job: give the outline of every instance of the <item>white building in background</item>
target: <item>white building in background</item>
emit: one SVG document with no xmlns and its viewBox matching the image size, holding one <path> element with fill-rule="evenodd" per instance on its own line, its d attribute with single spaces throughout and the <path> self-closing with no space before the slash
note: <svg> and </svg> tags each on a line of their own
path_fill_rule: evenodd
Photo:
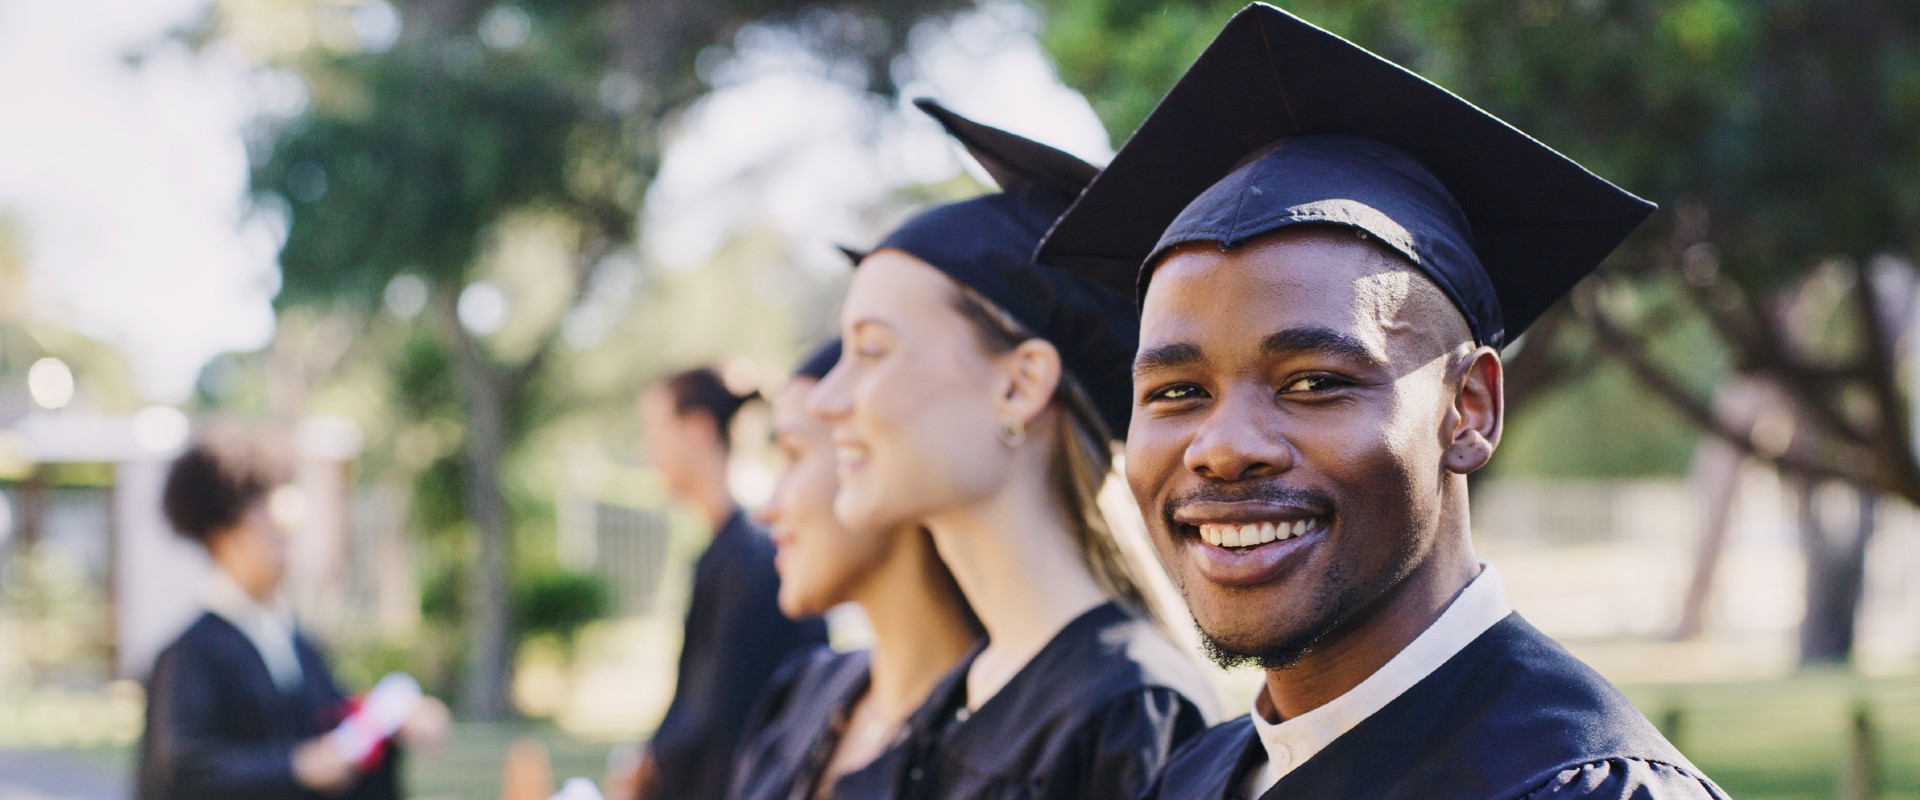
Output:
<svg viewBox="0 0 1920 800">
<path fill-rule="evenodd" d="M 114 677 L 143 678 L 160 650 L 199 613 L 199 588 L 210 565 L 201 547 L 175 534 L 161 513 L 161 494 L 168 464 L 187 444 L 192 422 L 179 410 L 156 406 L 130 416 L 61 412 L 28 414 L 0 432 L 0 459 L 31 467 L 64 464 L 101 465 L 111 471 L 110 486 L 99 491 L 60 491 L 55 503 L 42 496 L 41 542 L 55 545 L 80 591 L 95 594 L 82 606 L 100 609 Z M 390 495 L 355 492 L 348 471 L 361 446 L 358 427 L 340 418 L 314 417 L 302 421 L 292 432 L 296 461 L 292 490 L 274 499 L 295 506 L 286 588 L 303 625 L 324 634 L 350 631 L 361 636 L 408 635 L 418 623 L 418 586 L 401 528 L 401 508 L 355 509 L 357 496 L 378 502 Z M 10 499 L 11 513 L 0 516 L 0 552 L 12 560 L 21 554 L 16 540 L 27 499 L 18 492 Z M 0 597 L 0 614 L 9 611 Z"/>
</svg>

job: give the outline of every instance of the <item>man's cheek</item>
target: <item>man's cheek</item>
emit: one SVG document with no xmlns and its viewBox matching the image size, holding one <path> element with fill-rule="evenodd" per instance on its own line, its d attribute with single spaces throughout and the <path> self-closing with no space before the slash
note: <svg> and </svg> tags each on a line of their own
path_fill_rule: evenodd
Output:
<svg viewBox="0 0 1920 800">
<path fill-rule="evenodd" d="M 1160 512 L 1158 498 L 1171 476 L 1169 468 L 1169 448 L 1157 426 L 1150 424 L 1133 424 L 1125 451 L 1125 475 L 1129 487 L 1142 513 L 1150 520 L 1155 519 Z"/>
</svg>

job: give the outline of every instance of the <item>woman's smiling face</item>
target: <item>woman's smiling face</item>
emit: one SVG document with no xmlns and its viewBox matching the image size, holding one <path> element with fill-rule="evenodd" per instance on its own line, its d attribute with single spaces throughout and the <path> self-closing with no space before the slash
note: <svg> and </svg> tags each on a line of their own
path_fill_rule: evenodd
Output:
<svg viewBox="0 0 1920 800">
<path fill-rule="evenodd" d="M 1009 452 L 995 436 L 1000 420 L 996 401 L 1008 382 L 958 306 L 957 285 L 937 268 L 899 250 L 882 250 L 867 257 L 856 271 L 842 313 L 843 357 L 809 396 L 809 410 L 830 423 L 841 485 L 834 507 L 841 521 L 853 528 L 888 530 L 919 522 L 938 510 L 962 506 L 993 493 L 1006 478 Z"/>
<path fill-rule="evenodd" d="M 860 582 L 886 560 L 895 541 L 891 535 L 842 525 L 833 514 L 838 482 L 829 425 L 805 410 L 805 398 L 818 382 L 808 376 L 794 379 L 773 401 L 775 443 L 786 462 L 771 499 L 760 512 L 780 553 L 775 562 L 781 578 L 779 602 L 783 614 L 796 618 L 822 615 L 836 605 L 852 600 Z"/>
</svg>

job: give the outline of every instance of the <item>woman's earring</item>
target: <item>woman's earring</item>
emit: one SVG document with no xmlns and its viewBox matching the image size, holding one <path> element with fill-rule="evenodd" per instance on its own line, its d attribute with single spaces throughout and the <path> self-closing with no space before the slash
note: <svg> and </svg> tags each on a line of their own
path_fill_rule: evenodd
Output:
<svg viewBox="0 0 1920 800">
<path fill-rule="evenodd" d="M 998 430 L 998 437 L 1002 444 L 1010 448 L 1016 448 L 1022 445 L 1026 438 L 1024 423 L 1017 419 L 1010 419 L 1001 421 Z"/>
</svg>

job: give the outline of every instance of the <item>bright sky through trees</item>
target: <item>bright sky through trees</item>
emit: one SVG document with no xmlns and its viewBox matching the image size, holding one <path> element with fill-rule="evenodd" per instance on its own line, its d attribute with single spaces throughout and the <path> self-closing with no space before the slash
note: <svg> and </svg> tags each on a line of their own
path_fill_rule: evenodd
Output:
<svg viewBox="0 0 1920 800">
<path fill-rule="evenodd" d="M 259 77 L 238 51 L 217 42 L 196 55 L 165 35 L 206 12 L 205 0 L 0 0 L 0 105 L 8 120 L 0 155 L 0 206 L 18 217 L 28 249 L 34 300 L 64 308 L 73 326 L 125 349 L 148 400 L 167 402 L 185 397 L 201 364 L 219 352 L 261 348 L 271 334 L 280 222 L 271 213 L 253 214 L 244 194 L 247 167 L 243 129 L 258 110 L 287 102 L 285 87 Z M 652 194 L 643 237 L 649 257 L 672 268 L 695 268 L 740 225 L 769 224 L 799 244 L 818 237 L 817 247 L 792 256 L 819 269 L 839 268 L 832 242 L 862 243 L 878 231 L 859 211 L 900 185 L 942 180 L 962 163 L 937 127 L 912 110 L 878 109 L 771 38 L 743 41 L 743 58 L 713 70 L 719 90 L 688 114 Z M 1104 132 L 1083 99 L 1059 84 L 1033 36 L 1038 19 L 1022 6 L 1004 2 L 917 35 L 907 96 L 935 95 L 959 110 L 1102 161 L 1110 152 Z"/>
</svg>

